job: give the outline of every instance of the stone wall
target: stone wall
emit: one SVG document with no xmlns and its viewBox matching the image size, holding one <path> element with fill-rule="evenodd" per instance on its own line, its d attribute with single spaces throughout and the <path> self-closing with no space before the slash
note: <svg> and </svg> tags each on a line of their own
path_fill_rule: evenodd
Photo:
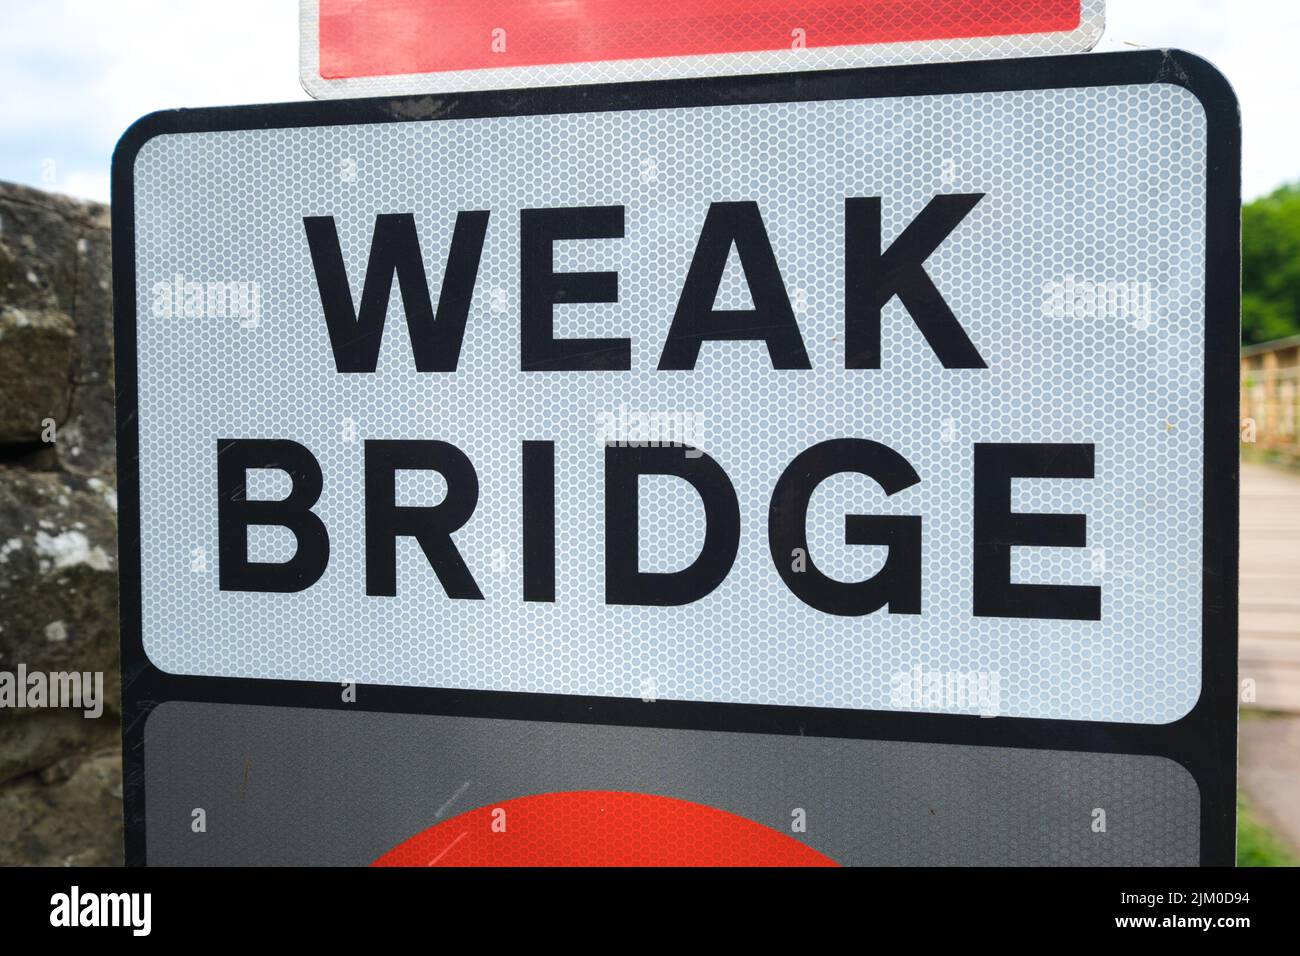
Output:
<svg viewBox="0 0 1300 956">
<path fill-rule="evenodd" d="M 107 706 L 99 719 L 89 719 L 79 710 L 0 706 L 0 864 L 120 864 L 122 857 L 116 514 L 109 208 L 0 182 L 0 680 L 24 666 L 28 672 L 102 672 Z"/>
</svg>

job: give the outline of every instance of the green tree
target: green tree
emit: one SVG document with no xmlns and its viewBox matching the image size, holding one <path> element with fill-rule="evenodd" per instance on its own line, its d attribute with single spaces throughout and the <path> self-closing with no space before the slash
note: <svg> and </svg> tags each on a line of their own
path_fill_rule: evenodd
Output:
<svg viewBox="0 0 1300 956">
<path fill-rule="evenodd" d="M 1300 334 L 1300 183 L 1284 186 L 1243 206 L 1242 265 L 1243 269 L 1242 328 L 1243 345 Z"/>
</svg>

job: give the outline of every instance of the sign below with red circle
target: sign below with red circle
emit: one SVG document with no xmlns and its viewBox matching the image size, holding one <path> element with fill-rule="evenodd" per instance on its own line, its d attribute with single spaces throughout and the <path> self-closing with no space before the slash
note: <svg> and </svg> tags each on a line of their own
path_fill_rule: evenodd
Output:
<svg viewBox="0 0 1300 956">
<path fill-rule="evenodd" d="M 636 0 L 347 0 L 302 0 L 302 82 L 315 97 L 432 92 L 768 72 L 1086 51 L 1098 41 L 1104 20 L 1104 0 L 665 0 L 650 6 Z"/>
</svg>

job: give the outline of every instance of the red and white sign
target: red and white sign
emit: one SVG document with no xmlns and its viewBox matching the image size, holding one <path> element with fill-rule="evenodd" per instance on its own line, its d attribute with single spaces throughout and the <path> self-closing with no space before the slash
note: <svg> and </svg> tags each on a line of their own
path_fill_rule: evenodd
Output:
<svg viewBox="0 0 1300 956">
<path fill-rule="evenodd" d="M 1105 0 L 661 0 L 653 4 L 631 0 L 302 0 L 301 61 L 303 86 L 316 97 L 421 93 L 766 72 L 1086 51 L 1098 41 L 1103 25 Z"/>
</svg>

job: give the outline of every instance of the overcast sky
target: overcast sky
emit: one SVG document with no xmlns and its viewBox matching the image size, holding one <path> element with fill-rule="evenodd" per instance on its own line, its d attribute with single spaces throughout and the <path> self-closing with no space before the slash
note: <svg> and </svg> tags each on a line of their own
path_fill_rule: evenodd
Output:
<svg viewBox="0 0 1300 956">
<path fill-rule="evenodd" d="M 117 138 L 135 118 L 159 108 L 281 101 L 306 98 L 297 80 L 297 0 L 0 0 L 0 178 L 105 201 L 109 190 L 108 161 Z M 1234 85 L 1241 103 L 1244 127 L 1243 193 L 1248 199 L 1300 177 L 1300 87 L 1295 62 L 1300 53 L 1300 5 L 1291 0 L 1108 0 L 1107 29 L 1100 49 L 1122 49 L 1130 45 L 1181 47 L 1213 61 Z"/>
</svg>

